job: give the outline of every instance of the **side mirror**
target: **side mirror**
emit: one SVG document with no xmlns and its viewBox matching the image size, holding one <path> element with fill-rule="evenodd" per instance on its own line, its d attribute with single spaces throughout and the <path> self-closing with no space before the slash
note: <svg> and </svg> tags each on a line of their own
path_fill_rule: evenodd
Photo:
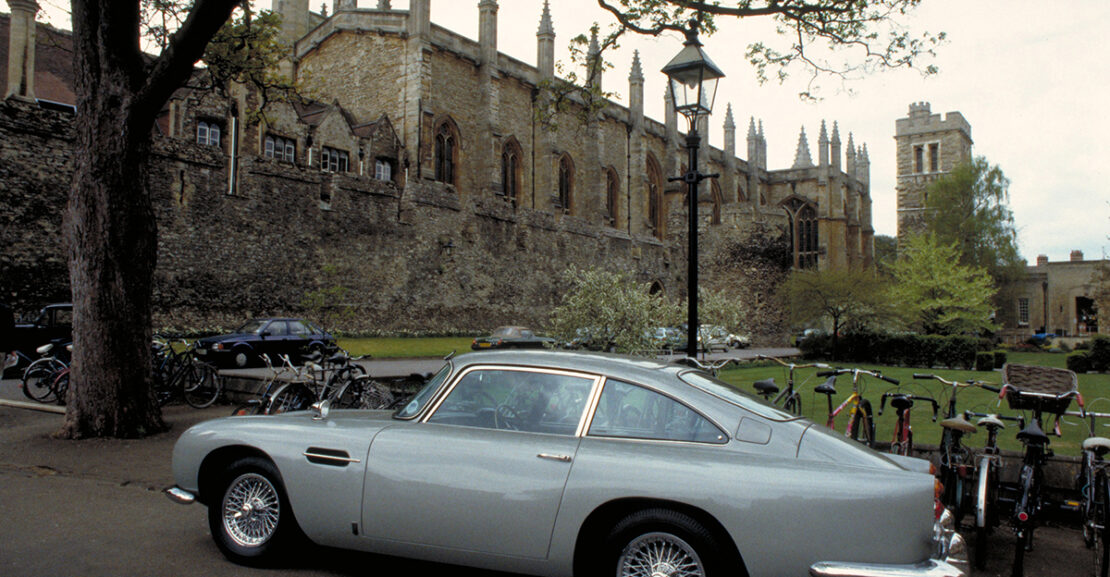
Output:
<svg viewBox="0 0 1110 577">
<path fill-rule="evenodd" d="M 269 331 L 263 331 L 259 333 L 259 336 L 264 338 L 272 335 L 271 334 Z"/>
</svg>

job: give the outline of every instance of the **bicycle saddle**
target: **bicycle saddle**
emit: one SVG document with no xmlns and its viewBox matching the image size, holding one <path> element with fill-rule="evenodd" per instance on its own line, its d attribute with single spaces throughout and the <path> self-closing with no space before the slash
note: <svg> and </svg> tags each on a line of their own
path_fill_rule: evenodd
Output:
<svg viewBox="0 0 1110 577">
<path fill-rule="evenodd" d="M 1091 437 L 1084 440 L 1082 444 L 1082 449 L 1085 451 L 1091 451 L 1101 457 L 1106 455 L 1110 450 L 1110 439 L 1103 437 Z"/>
<path fill-rule="evenodd" d="M 335 353 L 327 359 L 327 363 L 337 365 L 346 363 L 350 359 L 347 355 L 342 352 Z"/>
<path fill-rule="evenodd" d="M 999 419 L 993 415 L 991 416 L 985 417 L 978 420 L 977 423 L 980 426 L 984 426 L 990 428 L 1004 429 L 1005 427 L 1004 423 Z"/>
<path fill-rule="evenodd" d="M 815 392 L 823 394 L 831 395 L 836 394 L 835 385 L 836 379 L 835 375 L 829 377 L 825 382 L 815 388 Z"/>
<path fill-rule="evenodd" d="M 908 395 L 895 395 L 890 398 L 890 405 L 898 410 L 903 410 L 911 408 L 913 405 L 913 399 Z"/>
<path fill-rule="evenodd" d="M 1017 434 L 1017 438 L 1024 443 L 1039 445 L 1047 445 L 1049 442 L 1049 438 L 1034 420 Z"/>
<path fill-rule="evenodd" d="M 769 378 L 753 382 L 753 386 L 758 393 L 766 397 L 779 392 L 779 387 L 774 382 L 773 378 Z"/>
<path fill-rule="evenodd" d="M 976 425 L 966 420 L 963 415 L 957 415 L 956 417 L 945 419 L 940 422 L 941 427 L 965 433 L 974 433 L 978 430 Z"/>
</svg>

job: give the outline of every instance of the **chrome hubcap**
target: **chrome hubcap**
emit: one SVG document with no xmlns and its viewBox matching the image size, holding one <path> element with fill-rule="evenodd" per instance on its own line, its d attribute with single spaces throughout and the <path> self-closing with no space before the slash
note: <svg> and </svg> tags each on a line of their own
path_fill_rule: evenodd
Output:
<svg viewBox="0 0 1110 577">
<path fill-rule="evenodd" d="M 656 532 L 642 535 L 631 542 L 624 549 L 618 562 L 617 577 L 680 577 L 705 576 L 704 568 L 699 557 L 693 548 L 683 540 L 669 533 Z"/>
<path fill-rule="evenodd" d="M 246 547 L 256 547 L 268 541 L 273 535 L 277 527 L 280 511 L 280 505 L 277 491 L 271 482 L 263 476 L 255 473 L 247 473 L 238 477 L 229 485 L 223 500 L 223 525 L 228 535 L 236 544 Z"/>
</svg>

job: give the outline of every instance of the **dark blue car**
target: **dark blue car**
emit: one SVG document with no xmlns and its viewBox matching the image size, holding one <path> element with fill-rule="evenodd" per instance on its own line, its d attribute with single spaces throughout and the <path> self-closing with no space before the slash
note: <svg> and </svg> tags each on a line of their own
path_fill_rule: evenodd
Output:
<svg viewBox="0 0 1110 577">
<path fill-rule="evenodd" d="M 325 355 L 338 349 L 335 340 L 329 333 L 307 320 L 292 318 L 263 318 L 250 320 L 231 333 L 203 338 L 198 341 L 196 351 L 198 358 L 220 367 L 242 368 L 262 363 L 262 355 L 267 355 L 273 363 L 280 364 L 279 355 L 289 355 L 291 360 L 298 362 L 304 355 L 317 351 Z"/>
</svg>

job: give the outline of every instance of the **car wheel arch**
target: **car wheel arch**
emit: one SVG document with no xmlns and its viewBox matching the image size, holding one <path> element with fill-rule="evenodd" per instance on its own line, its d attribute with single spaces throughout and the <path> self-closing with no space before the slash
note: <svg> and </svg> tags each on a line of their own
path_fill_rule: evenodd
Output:
<svg viewBox="0 0 1110 577">
<path fill-rule="evenodd" d="M 265 452 L 255 447 L 244 445 L 234 445 L 222 447 L 209 453 L 202 462 L 198 472 L 198 500 L 203 504 L 208 505 L 220 499 L 221 481 L 224 473 L 232 463 L 247 457 L 255 457 L 266 460 L 273 464 L 273 459 Z"/>
<path fill-rule="evenodd" d="M 704 526 L 726 548 L 725 555 L 737 563 L 737 576 L 747 577 L 748 573 L 743 558 L 730 534 L 715 517 L 703 509 L 679 502 L 661 499 L 635 498 L 628 498 L 611 501 L 600 506 L 590 513 L 583 522 L 576 539 L 574 557 L 574 575 L 579 577 L 598 573 L 591 568 L 591 562 L 596 559 L 601 545 L 614 526 L 630 515 L 648 509 L 668 509 L 689 516 Z"/>
</svg>

